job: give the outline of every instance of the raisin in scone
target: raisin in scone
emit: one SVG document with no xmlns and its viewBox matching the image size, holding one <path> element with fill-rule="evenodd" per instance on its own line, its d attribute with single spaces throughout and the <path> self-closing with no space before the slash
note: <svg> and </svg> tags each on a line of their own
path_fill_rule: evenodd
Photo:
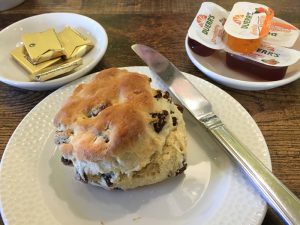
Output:
<svg viewBox="0 0 300 225">
<path fill-rule="evenodd" d="M 54 124 L 57 128 L 55 141 L 62 154 L 62 162 L 67 165 L 73 165 L 76 173 L 75 177 L 80 181 L 100 186 L 106 189 L 130 189 L 159 182 L 169 177 L 175 176 L 183 172 L 186 168 L 186 131 L 181 109 L 173 103 L 168 93 L 150 88 L 151 79 L 145 75 L 134 73 L 119 69 L 111 68 L 98 73 L 91 82 L 79 85 L 63 105 L 54 119 Z"/>
</svg>

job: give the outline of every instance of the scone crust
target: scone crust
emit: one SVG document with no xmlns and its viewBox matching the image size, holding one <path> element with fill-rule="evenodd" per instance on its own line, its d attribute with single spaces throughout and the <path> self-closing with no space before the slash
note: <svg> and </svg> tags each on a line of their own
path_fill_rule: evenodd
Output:
<svg viewBox="0 0 300 225">
<path fill-rule="evenodd" d="M 153 111 L 153 89 L 150 88 L 148 77 L 137 73 L 131 73 L 126 70 L 112 68 L 103 71 L 96 75 L 92 82 L 79 85 L 67 100 L 57 114 L 54 120 L 55 127 L 62 127 L 69 130 L 74 134 L 72 138 L 72 146 L 68 143 L 63 143 L 60 148 L 65 156 L 75 155 L 78 160 L 94 161 L 95 162 L 110 156 L 118 154 L 125 149 L 136 142 L 137 137 L 143 135 L 148 118 L 145 113 Z M 94 115 L 92 111 L 97 111 Z"/>
<path fill-rule="evenodd" d="M 130 189 L 159 182 L 170 177 L 175 176 L 183 172 L 186 167 L 186 147 L 187 143 L 185 125 L 180 108 L 172 102 L 168 92 L 153 89 L 150 85 L 151 79 L 145 75 L 114 68 L 100 71 L 89 83 L 79 85 L 61 107 L 54 120 L 56 128 L 56 142 L 58 149 L 62 154 L 62 162 L 67 165 L 73 165 L 78 180 L 100 186 L 106 189 Z"/>
</svg>

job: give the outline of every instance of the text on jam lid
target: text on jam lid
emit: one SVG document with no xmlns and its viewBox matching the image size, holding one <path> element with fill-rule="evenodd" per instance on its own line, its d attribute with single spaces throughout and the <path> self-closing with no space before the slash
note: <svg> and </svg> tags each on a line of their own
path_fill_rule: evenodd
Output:
<svg viewBox="0 0 300 225">
<path fill-rule="evenodd" d="M 224 30 L 224 24 L 229 13 L 223 8 L 214 3 L 210 2 L 204 2 L 201 6 L 188 31 L 188 35 L 189 37 L 206 46 L 213 49 L 224 49 L 224 44 L 222 41 Z"/>
<path fill-rule="evenodd" d="M 299 36 L 299 29 L 287 22 L 281 19 L 274 17 L 272 21 L 269 33 L 263 41 L 275 45 L 277 45 L 285 47 L 292 47 L 295 43 Z"/>
<path fill-rule="evenodd" d="M 273 10 L 266 6 L 261 4 L 245 2 L 239 2 L 235 3 L 230 13 L 224 26 L 226 33 L 237 38 L 244 39 L 258 39 L 263 37 L 267 35 L 269 31 L 272 19 L 274 15 Z"/>
<path fill-rule="evenodd" d="M 225 51 L 233 54 L 242 56 L 243 57 L 263 64 L 276 67 L 283 67 L 291 65 L 296 63 L 300 58 L 300 52 L 296 50 L 278 46 L 273 46 L 267 43 L 263 43 L 255 52 L 247 54 L 243 54 L 239 53 L 233 51 L 228 48 L 225 49 Z"/>
</svg>

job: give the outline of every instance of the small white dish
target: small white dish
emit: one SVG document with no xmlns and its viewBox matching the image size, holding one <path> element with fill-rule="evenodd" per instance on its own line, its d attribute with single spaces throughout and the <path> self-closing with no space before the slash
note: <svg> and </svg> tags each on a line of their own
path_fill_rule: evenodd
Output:
<svg viewBox="0 0 300 225">
<path fill-rule="evenodd" d="M 134 225 L 163 225 L 167 224 L 178 225 L 218 225 L 223 224 L 238 225 L 243 224 L 260 225 L 266 212 L 267 206 L 251 183 L 228 157 L 224 150 L 217 144 L 204 128 L 192 118 L 188 113 L 184 113 L 188 137 L 187 158 L 188 167 L 184 174 L 157 184 L 128 191 L 107 191 L 101 188 L 81 183 L 75 180 L 73 168 L 62 165 L 59 152 L 55 151 L 55 145 L 53 141 L 55 132 L 52 122 L 58 108 L 80 83 L 88 82 L 95 74 L 77 80 L 55 91 L 40 102 L 23 120 L 19 125 L 8 142 L 2 158 L 0 169 L 0 212 L 6 225 L 21 225 L 25 224 L 36 225 L 60 225 L 64 224 L 83 225 Z M 246 110 L 234 99 L 224 91 L 208 82 L 194 76 L 185 73 L 186 77 L 193 83 L 212 104 L 215 112 L 225 124 L 267 167 L 271 169 L 270 155 L 263 136 L 255 122 Z M 152 78 L 152 87 L 164 89 L 164 85 L 150 71 L 147 67 L 126 67 L 128 71 L 143 73 Z"/>
<path fill-rule="evenodd" d="M 186 36 L 185 45 L 186 51 L 190 59 L 194 65 L 206 75 L 210 78 L 219 83 L 234 89 L 247 90 L 259 91 L 260 90 L 266 90 L 282 86 L 292 82 L 300 78 L 300 62 L 288 67 L 287 73 L 283 79 L 275 81 L 266 81 L 257 77 L 237 71 L 230 69 L 226 64 L 226 56 L 225 52 L 221 51 L 216 52 L 212 55 L 208 57 L 203 57 L 196 54 L 192 51 L 188 45 L 187 38 Z M 300 48 L 300 40 L 298 40 L 293 48 L 299 50 Z"/>
<path fill-rule="evenodd" d="M 24 2 L 24 0 L 0 0 L 0 11 L 2 11 L 10 9 L 17 6 L 18 5 Z"/>
<path fill-rule="evenodd" d="M 96 66 L 106 52 L 108 41 L 107 35 L 105 30 L 99 23 L 88 17 L 82 15 L 71 13 L 46 13 L 21 20 L 7 27 L 0 32 L 0 47 L 1 51 L 0 56 L 0 81 L 19 88 L 38 91 L 54 89 L 59 87 L 88 73 L 92 68 Z M 58 32 L 62 30 L 65 26 L 70 26 L 92 40 L 94 44 L 94 48 L 83 57 L 83 64 L 73 72 L 65 76 L 55 79 L 43 82 L 31 82 L 28 77 L 26 71 L 10 56 L 10 52 L 15 48 L 21 44 L 21 37 L 23 33 L 40 32 L 52 27 Z"/>
</svg>

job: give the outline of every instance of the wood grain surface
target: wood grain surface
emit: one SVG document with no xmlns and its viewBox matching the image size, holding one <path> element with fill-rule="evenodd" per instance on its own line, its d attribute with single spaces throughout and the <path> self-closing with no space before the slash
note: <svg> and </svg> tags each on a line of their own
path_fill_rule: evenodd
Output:
<svg viewBox="0 0 300 225">
<path fill-rule="evenodd" d="M 0 12 L 0 30 L 17 21 L 30 16 L 50 12 L 71 12 L 78 13 L 88 16 L 102 24 L 108 33 L 109 41 L 107 52 L 99 64 L 94 68 L 93 72 L 106 68 L 112 67 L 133 66 L 144 65 L 131 50 L 130 46 L 134 43 L 143 43 L 154 47 L 166 56 L 183 71 L 210 81 L 227 92 L 243 105 L 257 123 L 265 138 L 270 152 L 274 174 L 286 184 L 299 198 L 300 196 L 300 80 L 294 82 L 285 86 L 265 91 L 243 91 L 231 89 L 213 82 L 207 78 L 191 63 L 186 54 L 184 46 L 184 40 L 189 26 L 199 8 L 202 1 L 184 0 L 154 0 L 150 1 L 134 0 L 60 0 L 26 0 L 24 3 L 10 10 Z M 1 156 L 10 137 L 17 126 L 28 112 L 38 103 L 51 93 L 51 91 L 39 92 L 22 90 L 12 87 L 0 82 L 0 156 Z M 300 28 L 300 0 L 294 0 L 282 1 L 278 0 L 259 1 L 273 8 L 277 16 Z M 269 208 L 263 225 L 275 225 L 282 224 L 276 215 Z M 235 1 L 228 0 L 226 1 L 213 1 L 229 10 Z"/>
</svg>

